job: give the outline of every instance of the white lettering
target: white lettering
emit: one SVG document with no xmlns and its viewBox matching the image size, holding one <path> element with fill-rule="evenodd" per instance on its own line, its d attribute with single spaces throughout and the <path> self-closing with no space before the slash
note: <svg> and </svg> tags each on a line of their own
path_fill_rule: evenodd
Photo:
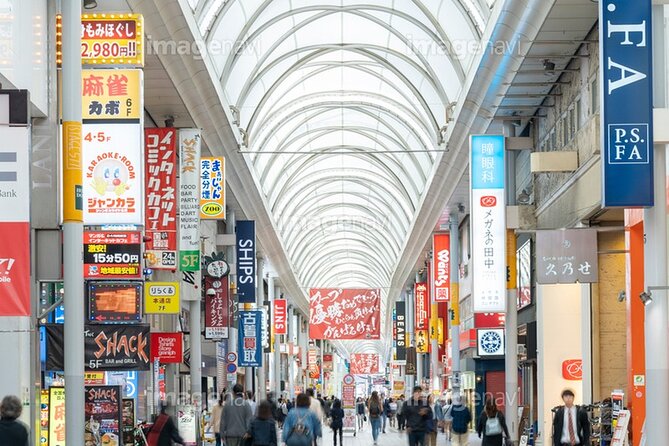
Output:
<svg viewBox="0 0 669 446">
<path fill-rule="evenodd" d="M 615 90 L 645 79 L 647 76 L 645 74 L 615 62 L 614 63 L 610 57 L 608 59 L 608 70 L 617 69 L 620 71 L 620 78 L 614 82 L 609 78 L 608 85 L 608 93 L 609 95 Z"/>
<path fill-rule="evenodd" d="M 615 25 L 608 21 L 608 39 L 615 33 L 625 33 L 625 40 L 620 45 L 632 45 L 633 43 L 630 39 L 630 33 L 642 33 L 641 40 L 636 46 L 639 47 L 646 47 L 646 24 L 645 19 L 642 23 L 638 24 L 619 25 Z"/>
</svg>

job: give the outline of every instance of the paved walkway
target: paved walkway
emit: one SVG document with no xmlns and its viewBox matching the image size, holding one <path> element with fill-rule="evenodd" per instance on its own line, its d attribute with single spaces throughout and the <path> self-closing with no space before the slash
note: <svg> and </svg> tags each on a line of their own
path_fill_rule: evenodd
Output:
<svg viewBox="0 0 669 446">
<path fill-rule="evenodd" d="M 358 431 L 356 436 L 345 432 L 342 446 L 371 446 L 373 443 L 370 424 L 366 423 L 365 427 L 363 427 L 362 431 Z M 396 429 L 387 427 L 385 434 L 381 433 L 379 436 L 378 443 L 379 446 L 408 446 L 408 439 L 405 431 L 400 432 Z M 324 430 L 323 440 L 319 441 L 319 446 L 333 446 L 333 439 L 332 430 L 326 427 Z M 437 446 L 450 446 L 451 442 L 447 441 L 445 434 L 439 433 L 437 440 Z M 469 446 L 481 446 L 481 441 L 476 434 L 471 434 Z"/>
</svg>

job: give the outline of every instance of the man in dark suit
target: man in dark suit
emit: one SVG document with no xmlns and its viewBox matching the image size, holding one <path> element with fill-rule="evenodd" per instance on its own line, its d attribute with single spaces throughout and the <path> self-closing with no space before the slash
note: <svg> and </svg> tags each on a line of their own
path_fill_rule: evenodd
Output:
<svg viewBox="0 0 669 446">
<path fill-rule="evenodd" d="M 576 446 L 574 445 L 586 446 L 590 446 L 590 424 L 587 412 L 583 409 L 574 405 L 574 394 L 571 390 L 567 389 L 562 392 L 562 398 L 565 405 L 559 409 L 555 415 L 553 423 L 553 446 Z"/>
</svg>

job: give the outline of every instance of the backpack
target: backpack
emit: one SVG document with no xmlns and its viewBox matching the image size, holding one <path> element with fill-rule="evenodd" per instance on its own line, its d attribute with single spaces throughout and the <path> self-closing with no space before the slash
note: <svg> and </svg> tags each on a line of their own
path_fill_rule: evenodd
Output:
<svg viewBox="0 0 669 446">
<path fill-rule="evenodd" d="M 307 413 L 302 417 L 298 417 L 298 418 L 289 435 L 286 441 L 286 446 L 311 446 L 313 440 L 311 431 L 306 423 L 306 418 L 310 415 Z"/>
<path fill-rule="evenodd" d="M 289 414 L 288 413 L 288 405 L 287 407 L 286 403 L 282 403 L 280 407 L 281 408 L 281 412 L 285 415 Z"/>
<path fill-rule="evenodd" d="M 485 431 L 486 436 L 492 436 L 501 435 L 503 431 L 501 424 L 497 415 L 493 418 L 487 418 L 486 422 Z"/>
<path fill-rule="evenodd" d="M 370 417 L 375 418 L 379 417 L 379 416 L 381 412 L 378 403 L 371 403 L 369 409 Z"/>
<path fill-rule="evenodd" d="M 452 421 L 452 431 L 460 434 L 468 432 L 468 425 L 471 420 L 471 416 L 467 408 L 463 406 L 454 407 L 454 405 L 451 409 Z"/>
</svg>

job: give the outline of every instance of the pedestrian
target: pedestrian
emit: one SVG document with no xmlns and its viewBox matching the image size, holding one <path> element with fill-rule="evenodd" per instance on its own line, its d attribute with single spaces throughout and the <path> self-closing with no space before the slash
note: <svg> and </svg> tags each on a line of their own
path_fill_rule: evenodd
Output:
<svg viewBox="0 0 669 446">
<path fill-rule="evenodd" d="M 325 419 L 330 418 L 331 415 L 330 412 L 335 398 L 333 396 L 329 398 L 326 397 L 325 401 L 324 412 Z"/>
<path fill-rule="evenodd" d="M 222 413 L 223 409 L 224 397 L 224 393 L 220 393 L 217 404 L 212 408 L 212 422 L 214 434 L 215 434 L 216 446 L 221 446 L 220 423 Z"/>
<path fill-rule="evenodd" d="M 451 427 L 452 429 L 452 423 L 453 419 L 452 414 L 452 399 L 449 398 L 446 403 L 442 410 L 444 423 L 443 426 L 443 431 L 446 435 L 448 441 L 451 441 L 452 432 Z"/>
<path fill-rule="evenodd" d="M 252 391 L 246 391 L 246 398 L 249 403 L 251 407 L 252 413 L 254 416 L 256 413 L 256 403 L 254 395 Z"/>
<path fill-rule="evenodd" d="M 330 411 L 330 417 L 331 421 L 330 426 L 333 430 L 334 446 L 337 446 L 337 434 L 339 434 L 339 442 L 340 446 L 343 446 L 343 424 L 344 412 L 342 408 L 341 401 L 335 398 Z"/>
<path fill-rule="evenodd" d="M 440 396 L 434 405 L 433 410 L 436 421 L 437 429 L 438 432 L 443 432 L 443 421 L 444 417 L 443 408 L 443 398 L 444 397 Z"/>
<path fill-rule="evenodd" d="M 224 440 L 226 446 L 241 446 L 240 444 L 242 439 L 248 431 L 253 415 L 252 409 L 248 400 L 245 400 L 243 387 L 239 384 L 235 384 L 232 390 L 232 395 L 230 399 L 224 407 L 221 418 L 220 429 L 220 434 Z"/>
<path fill-rule="evenodd" d="M 482 438 L 482 446 L 503 446 L 504 440 L 503 434 L 510 441 L 510 437 L 504 415 L 498 410 L 495 400 L 489 395 L 486 400 L 485 407 L 479 418 L 477 425 L 477 431 L 479 438 Z"/>
<path fill-rule="evenodd" d="M 282 427 L 286 417 L 288 414 L 288 408 L 286 400 L 284 398 L 280 398 L 278 402 L 278 408 L 277 417 L 276 419 L 280 429 Z"/>
<path fill-rule="evenodd" d="M 372 428 L 372 434 L 374 445 L 375 446 L 378 444 L 378 440 L 379 432 L 381 428 L 382 416 L 383 408 L 377 391 L 373 391 L 369 400 L 367 409 L 369 414 L 369 417 Z"/>
<path fill-rule="evenodd" d="M 412 397 L 404 403 L 403 412 L 405 416 L 407 427 L 407 431 L 409 435 L 409 446 L 425 446 L 425 436 L 429 426 L 428 425 L 429 421 L 433 419 L 433 413 L 431 409 L 428 405 L 426 399 L 422 397 L 422 387 L 414 386 Z"/>
<path fill-rule="evenodd" d="M 286 446 L 309 446 L 313 444 L 317 438 L 322 436 L 322 430 L 320 418 L 310 408 L 312 400 L 310 396 L 306 393 L 302 393 L 297 396 L 295 408 L 289 412 L 284 424 L 282 439 Z"/>
<path fill-rule="evenodd" d="M 357 397 L 356 407 L 358 426 L 358 430 L 362 430 L 365 421 L 367 421 L 366 419 L 365 408 L 365 403 L 362 397 Z"/>
<path fill-rule="evenodd" d="M 439 402 L 435 403 L 432 395 L 429 395 L 427 399 L 427 404 L 432 411 L 432 418 L 427 420 L 426 427 L 425 442 L 426 446 L 437 446 L 438 420 L 436 410 L 439 406 Z"/>
<path fill-rule="evenodd" d="M 388 416 L 389 420 L 389 423 L 392 428 L 396 427 L 396 416 L 398 408 L 397 402 L 392 398 L 389 398 L 389 412 Z"/>
<path fill-rule="evenodd" d="M 19 398 L 13 395 L 9 395 L 4 397 L 0 405 L 0 443 L 4 446 L 28 446 L 29 436 L 27 427 L 18 419 L 22 412 L 22 404 Z"/>
<path fill-rule="evenodd" d="M 562 392 L 562 398 L 565 405 L 559 409 L 555 415 L 553 422 L 553 446 L 559 446 L 590 445 L 590 424 L 587 412 L 581 407 L 574 405 L 574 400 L 575 396 L 572 390 L 566 389 Z"/>
<path fill-rule="evenodd" d="M 323 412 L 322 408 L 321 403 L 318 399 L 314 397 L 314 390 L 310 388 L 311 389 L 307 389 L 307 395 L 309 396 L 310 400 L 310 408 L 318 418 L 322 423 L 323 417 Z"/>
<path fill-rule="evenodd" d="M 183 445 L 184 441 L 179 434 L 176 425 L 167 412 L 168 407 L 166 403 L 161 406 L 161 412 L 149 430 L 147 437 L 148 446 L 172 446 L 173 443 Z"/>
<path fill-rule="evenodd" d="M 382 433 L 386 434 L 386 428 L 388 416 L 389 411 L 390 411 L 388 399 L 386 397 L 384 393 L 382 393 L 381 396 L 381 400 L 383 409 L 382 416 Z"/>
<path fill-rule="evenodd" d="M 257 414 L 250 423 L 247 433 L 247 437 L 253 446 L 277 446 L 278 444 L 276 424 L 272 414 L 272 403 L 268 400 L 260 402 L 257 408 Z"/>
<path fill-rule="evenodd" d="M 275 398 L 275 392 L 271 391 L 267 394 L 267 401 L 270 403 L 272 412 L 272 417 L 278 424 L 279 418 L 279 407 L 277 402 Z"/>
<path fill-rule="evenodd" d="M 451 409 L 452 423 L 451 429 L 452 433 L 451 438 L 452 442 L 452 446 L 469 446 L 469 425 L 472 420 L 471 410 L 464 404 L 461 396 L 457 395 L 453 398 L 453 404 Z"/>
<path fill-rule="evenodd" d="M 405 418 L 403 410 L 403 407 L 405 402 L 404 395 L 399 396 L 397 406 L 398 406 L 397 410 L 398 428 L 401 431 L 403 431 L 405 427 Z"/>
</svg>

